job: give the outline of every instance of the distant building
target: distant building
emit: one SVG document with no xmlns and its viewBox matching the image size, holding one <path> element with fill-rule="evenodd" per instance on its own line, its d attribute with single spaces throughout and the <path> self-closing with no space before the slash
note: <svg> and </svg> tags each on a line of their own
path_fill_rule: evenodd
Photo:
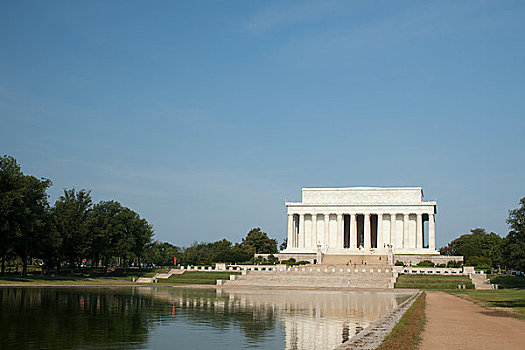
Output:
<svg viewBox="0 0 525 350">
<path fill-rule="evenodd" d="M 387 255 L 389 251 L 395 254 L 438 255 L 435 246 L 435 225 L 436 201 L 423 201 L 422 187 L 393 188 L 361 187 L 352 187 L 348 188 L 302 188 L 302 202 L 286 202 L 288 218 L 288 229 L 287 248 L 280 253 L 302 254 L 369 255 Z"/>
</svg>

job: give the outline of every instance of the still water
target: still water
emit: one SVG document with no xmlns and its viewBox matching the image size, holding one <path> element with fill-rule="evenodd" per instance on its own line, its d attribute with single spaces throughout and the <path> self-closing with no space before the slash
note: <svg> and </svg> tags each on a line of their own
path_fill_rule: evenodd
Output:
<svg viewBox="0 0 525 350">
<path fill-rule="evenodd" d="M 332 349 L 358 332 L 395 307 L 411 295 L 380 292 L 249 290 L 183 289 L 166 287 L 102 288 L 58 288 L 54 287 L 34 288 L 7 288 L 0 288 L 0 348 L 5 349 L 240 349 L 252 348 L 271 349 Z"/>
</svg>

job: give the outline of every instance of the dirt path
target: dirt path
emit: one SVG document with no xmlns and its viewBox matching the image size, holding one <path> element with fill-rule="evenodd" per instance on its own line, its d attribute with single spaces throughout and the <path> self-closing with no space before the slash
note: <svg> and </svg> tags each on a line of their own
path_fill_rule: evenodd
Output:
<svg viewBox="0 0 525 350">
<path fill-rule="evenodd" d="M 525 349 L 525 320 L 522 320 L 500 315 L 492 311 L 483 308 L 471 302 L 443 292 L 427 292 L 426 303 L 426 324 L 422 335 L 421 350 L 445 349 L 449 350 L 460 349 Z"/>
</svg>

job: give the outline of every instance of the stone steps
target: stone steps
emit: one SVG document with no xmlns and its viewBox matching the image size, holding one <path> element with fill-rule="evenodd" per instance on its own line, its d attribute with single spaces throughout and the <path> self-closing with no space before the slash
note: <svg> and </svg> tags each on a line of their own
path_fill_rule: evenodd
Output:
<svg viewBox="0 0 525 350">
<path fill-rule="evenodd" d="M 487 278 L 485 274 L 469 274 L 469 276 L 476 290 L 492 290 L 496 287 L 492 284 L 490 282 Z"/>
<path fill-rule="evenodd" d="M 141 277 L 137 279 L 136 283 L 152 283 L 157 279 L 167 279 L 173 275 L 178 274 L 182 274 L 186 271 L 184 270 L 171 269 L 168 273 L 159 273 L 155 274 L 152 278 Z"/>
<path fill-rule="evenodd" d="M 360 265 L 364 265 L 365 260 L 367 265 L 385 265 L 387 261 L 387 255 L 341 255 L 327 254 L 323 256 L 322 265 L 345 265 L 348 263 Z"/>
<path fill-rule="evenodd" d="M 393 288 L 393 272 L 372 273 L 368 272 L 362 273 L 321 272 L 313 271 L 296 272 L 292 271 L 280 272 L 251 271 L 248 274 L 239 276 L 237 275 L 231 275 L 229 281 L 222 281 L 221 285 L 230 286 L 255 286 L 278 287 L 332 287 L 343 288 L 347 287 L 356 288 Z"/>
<path fill-rule="evenodd" d="M 136 283 L 152 283 L 154 279 L 152 278 L 141 277 L 136 280 Z"/>
</svg>

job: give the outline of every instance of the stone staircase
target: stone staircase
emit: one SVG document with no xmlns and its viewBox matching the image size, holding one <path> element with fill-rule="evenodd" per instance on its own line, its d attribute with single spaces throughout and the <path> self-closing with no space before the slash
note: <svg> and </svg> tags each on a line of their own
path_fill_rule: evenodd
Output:
<svg viewBox="0 0 525 350">
<path fill-rule="evenodd" d="M 247 271 L 242 275 L 231 275 L 230 280 L 218 282 L 218 285 L 229 286 L 247 286 L 270 287 L 306 287 L 314 288 L 321 287 L 344 288 L 375 289 L 382 289 L 393 288 L 395 282 L 394 275 L 391 269 L 382 269 L 368 268 L 361 267 L 356 269 L 345 266 L 327 268 L 323 264 L 321 268 L 305 268 L 298 271 Z"/>
<path fill-rule="evenodd" d="M 488 280 L 485 274 L 476 274 L 471 273 L 469 276 L 476 290 L 491 290 L 495 289 L 495 286 L 497 289 L 497 286 L 490 283 L 490 280 Z"/>
<path fill-rule="evenodd" d="M 156 279 L 167 279 L 173 275 L 179 274 L 183 274 L 186 270 L 171 269 L 168 273 L 158 273 L 153 276 L 155 277 L 149 278 L 145 277 L 141 277 L 137 279 L 136 283 L 151 283 L 155 282 Z"/>
<path fill-rule="evenodd" d="M 328 254 L 323 256 L 322 265 L 335 265 L 346 266 L 348 263 L 348 266 L 356 264 L 359 266 L 364 265 L 366 260 L 366 266 L 387 266 L 387 255 L 338 255 Z"/>
</svg>

